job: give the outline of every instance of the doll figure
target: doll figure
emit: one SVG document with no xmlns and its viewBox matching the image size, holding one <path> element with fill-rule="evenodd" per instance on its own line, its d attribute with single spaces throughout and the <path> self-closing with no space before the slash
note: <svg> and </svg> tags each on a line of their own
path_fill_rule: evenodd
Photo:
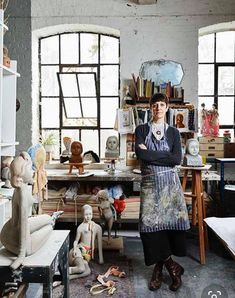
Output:
<svg viewBox="0 0 235 298">
<path fill-rule="evenodd" d="M 117 158 L 119 157 L 119 153 L 118 146 L 119 148 L 118 138 L 115 136 L 109 136 L 106 141 L 106 146 L 105 157 L 108 158 Z"/>
<path fill-rule="evenodd" d="M 188 139 L 186 143 L 186 154 L 184 155 L 183 164 L 185 166 L 203 166 L 202 159 L 202 158 L 199 154 L 199 143 L 196 139 L 190 138 L 192 139 Z"/>
<path fill-rule="evenodd" d="M 6 157 L 2 162 L 2 173 L 1 171 L 2 180 L 5 181 L 5 184 L 1 187 L 6 188 L 10 188 L 8 189 L 12 188 L 10 181 L 11 176 L 10 175 L 10 165 L 13 159 L 12 157 Z"/>
<path fill-rule="evenodd" d="M 19 156 L 15 157 L 10 166 L 11 178 L 11 185 L 15 188 L 12 200 L 12 217 L 6 222 L 1 231 L 0 240 L 6 249 L 6 250 L 18 256 L 16 258 L 10 266 L 12 269 L 16 269 L 23 264 L 24 258 L 34 253 L 43 246 L 43 245 L 49 237 L 58 214 L 64 213 L 59 211 L 52 217 L 46 214 L 34 216 L 31 216 L 32 208 L 34 201 L 32 194 L 32 186 L 27 184 L 33 184 L 32 171 L 32 162 L 28 152 L 22 152 Z"/>
<path fill-rule="evenodd" d="M 108 238 L 110 241 L 111 237 L 111 232 L 113 224 L 114 218 L 117 219 L 116 212 L 115 208 L 113 207 L 114 199 L 109 197 L 108 192 L 109 191 L 104 190 L 100 190 L 96 195 L 99 206 L 98 206 L 100 217 L 104 219 L 108 227 Z"/>
<path fill-rule="evenodd" d="M 94 258 L 95 240 L 97 238 L 98 249 L 99 255 L 99 263 L 103 265 L 102 238 L 102 228 L 92 220 L 93 213 L 91 205 L 84 205 L 82 208 L 84 220 L 78 227 L 76 237 L 72 248 L 69 253 L 69 269 L 70 279 L 88 276 L 91 272 L 88 263 L 90 260 Z"/>
</svg>

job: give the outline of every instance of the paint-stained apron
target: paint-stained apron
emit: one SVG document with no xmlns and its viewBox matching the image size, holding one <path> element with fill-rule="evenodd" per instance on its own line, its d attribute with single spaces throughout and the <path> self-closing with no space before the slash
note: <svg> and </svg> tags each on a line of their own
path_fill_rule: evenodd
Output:
<svg viewBox="0 0 235 298">
<path fill-rule="evenodd" d="M 141 169 L 142 176 L 141 191 L 140 195 L 141 199 L 140 210 L 140 222 L 139 226 L 140 232 L 153 232 L 163 230 L 186 230 L 190 228 L 187 209 L 178 173 L 174 167 L 166 166 L 158 166 L 152 165 L 142 162 Z M 150 128 L 145 140 L 145 145 L 149 150 L 164 151 L 169 151 L 169 147 L 165 135 L 161 140 L 157 140 L 152 133 L 152 125 L 149 123 Z"/>
</svg>

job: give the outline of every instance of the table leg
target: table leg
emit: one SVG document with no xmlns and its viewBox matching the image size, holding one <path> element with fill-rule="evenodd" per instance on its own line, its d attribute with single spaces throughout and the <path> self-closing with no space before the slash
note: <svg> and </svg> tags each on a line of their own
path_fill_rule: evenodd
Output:
<svg viewBox="0 0 235 298">
<path fill-rule="evenodd" d="M 43 298 L 52 298 L 53 296 L 53 277 L 51 272 L 48 272 L 47 277 L 47 282 L 45 283 L 43 283 Z"/>
<path fill-rule="evenodd" d="M 199 242 L 199 248 L 200 262 L 201 264 L 205 264 L 205 245 L 204 232 L 203 213 L 202 203 L 201 196 L 202 189 L 201 188 L 201 171 L 195 171 L 195 176 L 196 198 L 197 202 L 198 220 L 198 224 Z"/>
<path fill-rule="evenodd" d="M 225 185 L 224 180 L 224 164 L 221 160 L 220 167 L 220 198 L 223 208 L 224 206 L 224 183 Z"/>
<path fill-rule="evenodd" d="M 187 181 L 188 174 L 188 170 L 184 170 L 184 174 L 182 182 L 182 188 L 184 192 L 185 192 Z"/>
<path fill-rule="evenodd" d="M 69 243 L 69 239 L 68 236 L 62 247 L 59 254 L 59 270 L 62 278 L 62 282 L 64 286 L 64 293 L 63 297 L 65 298 L 69 298 L 69 270 L 68 261 Z"/>
</svg>

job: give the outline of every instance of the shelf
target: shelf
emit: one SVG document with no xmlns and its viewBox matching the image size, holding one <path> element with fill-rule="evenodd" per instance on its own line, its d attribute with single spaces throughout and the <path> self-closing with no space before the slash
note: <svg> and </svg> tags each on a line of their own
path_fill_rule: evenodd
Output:
<svg viewBox="0 0 235 298">
<path fill-rule="evenodd" d="M 0 64 L 0 68 L 4 69 L 3 70 L 3 74 L 4 76 L 11 75 L 17 75 L 15 76 L 20 77 L 20 74 L 19 73 L 15 71 L 10 68 L 7 67 L 2 64 Z"/>
<path fill-rule="evenodd" d="M 19 145 L 19 142 L 10 142 L 8 143 L 0 143 L 0 147 L 7 147 L 12 146 Z"/>
</svg>

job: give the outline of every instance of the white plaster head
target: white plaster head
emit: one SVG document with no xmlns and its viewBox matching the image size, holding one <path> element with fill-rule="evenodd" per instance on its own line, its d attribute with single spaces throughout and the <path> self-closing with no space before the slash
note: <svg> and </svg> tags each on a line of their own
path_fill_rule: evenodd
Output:
<svg viewBox="0 0 235 298">
<path fill-rule="evenodd" d="M 118 142 L 118 138 L 115 136 L 109 136 L 106 141 L 106 149 L 112 151 L 116 151 L 118 148 L 119 143 Z"/>
<path fill-rule="evenodd" d="M 197 156 L 199 153 L 199 141 L 198 143 L 197 139 L 191 138 L 192 139 L 188 139 L 186 143 L 186 152 L 191 155 L 193 156 Z"/>
<path fill-rule="evenodd" d="M 82 208 L 84 220 L 86 222 L 90 222 L 92 219 L 93 215 L 93 211 L 91 206 L 87 204 L 85 206 L 84 204 Z"/>
</svg>

